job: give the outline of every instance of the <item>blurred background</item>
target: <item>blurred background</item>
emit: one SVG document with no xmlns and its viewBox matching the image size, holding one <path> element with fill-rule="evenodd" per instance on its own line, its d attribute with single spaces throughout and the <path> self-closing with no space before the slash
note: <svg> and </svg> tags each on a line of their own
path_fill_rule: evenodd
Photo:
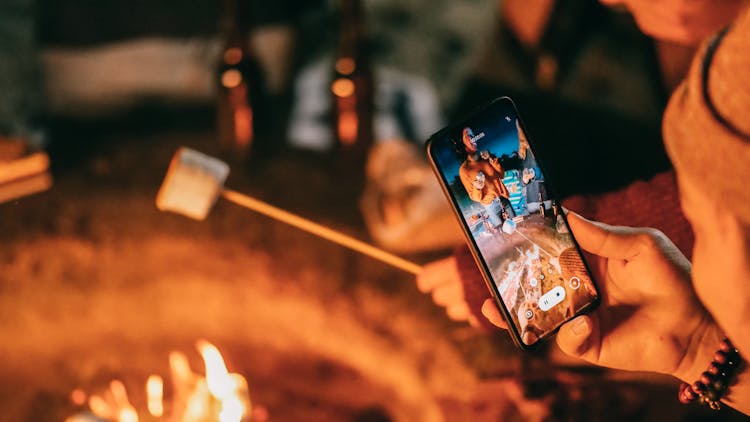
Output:
<svg viewBox="0 0 750 422">
<path fill-rule="evenodd" d="M 422 145 L 430 134 L 498 95 L 513 97 L 558 195 L 576 205 L 671 172 L 660 139 L 660 118 L 666 99 L 685 71 L 693 49 L 643 36 L 625 8 L 608 8 L 592 0 L 279 0 L 272 2 L 253 0 L 4 0 L 0 6 L 0 402 L 7 421 L 296 420 L 387 421 L 518 420 L 700 420 L 708 414 L 678 404 L 674 378 L 597 369 L 563 357 L 552 343 L 535 353 L 521 354 L 505 333 L 450 320 L 430 296 L 419 292 L 413 275 L 220 199 L 205 222 L 158 211 L 154 202 L 172 155 L 182 145 L 225 160 L 232 169 L 225 185 L 421 264 L 448 257 L 462 241 L 460 230 L 427 163 Z M 221 413 L 231 405 L 240 409 L 234 419 Z M 726 409 L 717 416 L 730 421 L 738 416 Z M 647 215 L 653 204 L 643 203 L 637 211 Z"/>
</svg>

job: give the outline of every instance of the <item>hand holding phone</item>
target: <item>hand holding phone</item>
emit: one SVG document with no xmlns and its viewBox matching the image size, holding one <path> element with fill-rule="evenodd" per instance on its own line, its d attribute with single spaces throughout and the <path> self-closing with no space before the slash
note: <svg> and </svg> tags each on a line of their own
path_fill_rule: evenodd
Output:
<svg viewBox="0 0 750 422">
<path fill-rule="evenodd" d="M 705 369 L 705 362 L 711 360 L 717 344 L 725 336 L 696 297 L 690 278 L 690 263 L 664 234 L 652 228 L 617 227 L 590 221 L 574 213 L 568 213 L 570 226 L 582 249 L 593 254 L 592 266 L 601 288 L 607 294 L 607 304 L 587 315 L 581 315 L 561 326 L 556 339 L 561 350 L 567 354 L 587 361 L 593 364 L 613 368 L 670 374 L 686 382 L 693 382 Z M 489 321 L 500 328 L 508 329 L 507 322 L 493 300 L 489 299 L 482 305 L 482 312 Z"/>
<path fill-rule="evenodd" d="M 556 200 L 548 195 L 548 181 L 531 143 L 524 134 L 523 126 L 511 100 L 503 96 L 457 125 L 447 127 L 431 137 L 426 146 L 430 160 L 462 226 L 472 253 L 516 343 L 523 349 L 531 348 L 540 341 L 551 336 L 563 323 L 592 308 L 598 303 L 599 294 Z"/>
</svg>

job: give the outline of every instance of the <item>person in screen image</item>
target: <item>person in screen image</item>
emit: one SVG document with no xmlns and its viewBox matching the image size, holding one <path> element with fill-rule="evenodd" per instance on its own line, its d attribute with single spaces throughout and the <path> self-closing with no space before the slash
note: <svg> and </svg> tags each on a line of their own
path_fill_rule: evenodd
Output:
<svg viewBox="0 0 750 422">
<path fill-rule="evenodd" d="M 499 226 L 507 218 L 513 218 L 515 214 L 509 199 L 510 195 L 507 187 L 503 184 L 504 170 L 496 157 L 492 156 L 488 151 L 478 152 L 477 137 L 470 128 L 466 127 L 462 132 L 462 141 L 468 157 L 460 166 L 459 173 L 461 181 L 470 199 L 483 205 L 490 216 L 490 220 L 495 220 L 495 216 L 500 219 Z M 495 201 L 499 201 L 501 210 L 499 214 L 494 208 Z"/>
</svg>

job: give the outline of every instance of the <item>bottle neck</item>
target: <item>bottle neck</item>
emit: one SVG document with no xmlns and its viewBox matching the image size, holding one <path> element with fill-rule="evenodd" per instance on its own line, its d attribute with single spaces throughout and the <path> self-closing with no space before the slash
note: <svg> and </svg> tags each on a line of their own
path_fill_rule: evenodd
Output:
<svg viewBox="0 0 750 422">
<path fill-rule="evenodd" d="M 338 0 L 339 21 L 337 53 L 339 57 L 345 56 L 359 61 L 366 58 L 367 39 L 364 12 L 361 0 Z"/>
<path fill-rule="evenodd" d="M 240 49 L 244 52 L 247 48 L 246 36 L 247 29 L 241 23 L 239 5 L 237 0 L 223 0 L 219 24 L 219 31 L 226 49 L 235 47 Z"/>
</svg>

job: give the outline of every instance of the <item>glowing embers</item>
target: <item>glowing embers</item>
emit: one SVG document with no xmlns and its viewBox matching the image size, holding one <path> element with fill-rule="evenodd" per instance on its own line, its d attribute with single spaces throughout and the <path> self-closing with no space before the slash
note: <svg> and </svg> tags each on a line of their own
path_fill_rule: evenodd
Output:
<svg viewBox="0 0 750 422">
<path fill-rule="evenodd" d="M 174 422 L 232 422 L 263 421 L 267 419 L 264 409 L 258 409 L 254 412 L 250 401 L 247 383 L 244 377 L 236 373 L 229 373 L 219 350 L 209 342 L 200 339 L 196 345 L 205 365 L 205 377 L 197 373 L 190 368 L 187 357 L 183 353 L 174 351 L 169 354 L 169 363 L 173 389 L 170 400 L 165 403 L 164 382 L 158 375 L 150 375 L 146 384 L 146 402 L 147 412 L 140 413 L 130 402 L 124 384 L 118 380 L 113 380 L 104 393 L 90 396 L 87 401 L 89 409 L 95 417 L 114 422 L 132 422 L 158 420 Z M 81 390 L 75 390 L 71 395 L 71 399 L 79 403 L 86 403 L 85 393 Z M 77 415 L 67 419 L 67 422 L 89 421 L 96 420 L 84 415 Z"/>
</svg>

